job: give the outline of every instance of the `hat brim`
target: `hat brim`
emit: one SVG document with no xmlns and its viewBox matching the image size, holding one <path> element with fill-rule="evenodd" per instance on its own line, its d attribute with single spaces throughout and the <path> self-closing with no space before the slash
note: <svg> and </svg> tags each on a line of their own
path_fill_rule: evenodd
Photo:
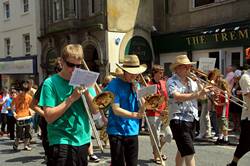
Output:
<svg viewBox="0 0 250 166">
<path fill-rule="evenodd" d="M 171 71 L 174 71 L 175 68 L 180 65 L 193 65 L 197 63 L 195 62 L 192 62 L 188 63 L 174 63 L 170 64 L 170 66 L 169 67 Z"/>
<path fill-rule="evenodd" d="M 131 74 L 140 74 L 146 71 L 147 69 L 147 65 L 145 64 L 143 64 L 137 67 L 125 67 L 122 65 L 116 64 L 118 67 L 127 72 Z"/>
</svg>

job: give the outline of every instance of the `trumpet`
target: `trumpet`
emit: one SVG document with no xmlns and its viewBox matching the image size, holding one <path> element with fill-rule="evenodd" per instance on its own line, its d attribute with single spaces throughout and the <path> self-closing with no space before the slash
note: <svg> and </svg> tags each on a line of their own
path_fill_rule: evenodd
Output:
<svg viewBox="0 0 250 166">
<path fill-rule="evenodd" d="M 207 81 L 197 76 L 193 71 L 194 71 L 200 75 L 203 76 L 207 78 L 208 77 L 206 73 L 197 69 L 193 69 L 192 67 L 190 74 L 191 75 L 187 77 L 190 77 L 191 79 L 195 79 L 206 85 L 212 86 L 214 90 L 218 92 L 225 97 L 225 91 L 218 87 L 212 82 L 211 81 Z M 229 95 L 229 100 L 235 104 L 243 108 L 246 108 L 246 102 L 245 102 L 242 100 L 232 95 Z"/>
</svg>

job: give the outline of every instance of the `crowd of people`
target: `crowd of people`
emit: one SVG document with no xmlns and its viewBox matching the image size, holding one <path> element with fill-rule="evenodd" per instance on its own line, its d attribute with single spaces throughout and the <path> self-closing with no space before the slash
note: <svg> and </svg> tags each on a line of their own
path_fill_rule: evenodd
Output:
<svg viewBox="0 0 250 166">
<path fill-rule="evenodd" d="M 174 139 L 178 150 L 175 159 L 177 166 L 185 165 L 190 166 L 195 166 L 195 149 L 193 144 L 195 139 L 214 139 L 215 144 L 223 145 L 229 144 L 228 131 L 241 132 L 240 139 L 233 158 L 229 166 L 235 166 L 241 157 L 250 150 L 248 130 L 250 126 L 249 120 L 250 116 L 248 110 L 250 86 L 250 72 L 237 69 L 231 66 L 227 68 L 225 79 L 218 68 L 206 74 L 193 69 L 195 62 L 191 62 L 186 55 L 179 55 L 170 66 L 173 75 L 169 78 L 164 77 L 164 68 L 160 65 L 153 65 L 150 75 L 141 75 L 148 70 L 146 65 L 141 64 L 137 55 L 126 55 L 122 64 L 117 64 L 116 72 L 106 76 L 100 86 L 101 90 L 110 92 L 114 95 L 114 99 L 107 111 L 99 111 L 92 99 L 102 93 L 97 87 L 74 87 L 69 84 L 74 69 L 81 67 L 84 57 L 81 45 L 77 44 L 69 44 L 63 48 L 61 57 L 57 61 L 54 74 L 45 79 L 37 89 L 32 88 L 32 80 L 23 81 L 20 90 L 3 88 L 0 100 L 1 112 L 1 129 L 0 136 L 8 134 L 13 143 L 13 149 L 18 151 L 20 139 L 24 141 L 24 150 L 31 151 L 30 141 L 32 137 L 32 122 L 34 127 L 39 124 L 42 142 L 48 166 L 79 165 L 88 165 L 88 160 L 99 162 L 100 158 L 95 155 L 91 141 L 92 132 L 87 111 L 91 113 L 96 121 L 101 120 L 101 126 L 96 126 L 100 130 L 100 136 L 105 146 L 110 146 L 111 166 L 138 166 L 138 154 L 139 150 L 138 137 L 141 131 L 149 131 L 152 148 L 152 159 L 157 164 L 163 164 L 168 156 L 162 152 L 164 145 Z M 141 88 L 156 84 L 156 95 L 160 96 L 163 101 L 155 108 L 145 107 L 148 97 L 138 99 L 138 92 Z M 88 107 L 84 106 L 83 97 L 87 100 Z M 247 103 L 242 105 L 238 99 L 243 100 Z M 39 117 L 39 122 L 33 117 Z"/>
</svg>

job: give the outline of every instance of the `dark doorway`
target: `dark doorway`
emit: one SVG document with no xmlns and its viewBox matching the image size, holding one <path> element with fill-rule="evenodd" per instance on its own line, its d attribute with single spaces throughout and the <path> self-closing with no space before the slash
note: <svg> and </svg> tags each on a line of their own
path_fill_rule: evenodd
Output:
<svg viewBox="0 0 250 166">
<path fill-rule="evenodd" d="M 88 67 L 91 71 L 98 72 L 99 72 L 99 65 L 97 64 L 98 60 L 98 53 L 96 48 L 94 47 L 96 46 L 94 46 L 90 44 L 91 45 L 87 45 L 84 49 L 84 59 L 88 66 Z"/>
<path fill-rule="evenodd" d="M 216 52 L 209 52 L 209 58 L 216 58 L 215 67 L 215 68 L 220 69 L 220 65 L 219 60 L 220 62 L 219 52 L 218 51 Z"/>
</svg>

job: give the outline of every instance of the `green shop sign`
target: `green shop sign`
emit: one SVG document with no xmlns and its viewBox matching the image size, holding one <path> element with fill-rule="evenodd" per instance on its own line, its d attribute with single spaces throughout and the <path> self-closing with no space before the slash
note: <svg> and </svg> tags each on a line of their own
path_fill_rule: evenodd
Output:
<svg viewBox="0 0 250 166">
<path fill-rule="evenodd" d="M 225 45 L 224 47 L 227 45 L 236 45 L 238 41 L 245 42 L 249 41 L 249 33 L 250 35 L 249 29 L 241 29 L 243 30 L 225 32 L 206 35 L 200 35 L 188 37 L 185 37 L 185 39 L 189 48 L 198 49 L 204 47 L 202 48 L 206 48 L 208 46 L 214 45 L 218 45 L 218 44 L 222 46 Z"/>
<path fill-rule="evenodd" d="M 166 34 L 153 34 L 152 37 L 154 48 L 157 54 L 160 53 L 187 51 L 207 49 L 221 48 L 232 47 L 246 46 L 250 45 L 250 27 L 247 23 L 243 26 L 233 24 L 229 25 L 221 26 L 227 28 L 220 28 L 216 27 L 204 29 L 196 30 Z M 241 27 L 236 29 L 233 28 L 237 26 Z"/>
</svg>

